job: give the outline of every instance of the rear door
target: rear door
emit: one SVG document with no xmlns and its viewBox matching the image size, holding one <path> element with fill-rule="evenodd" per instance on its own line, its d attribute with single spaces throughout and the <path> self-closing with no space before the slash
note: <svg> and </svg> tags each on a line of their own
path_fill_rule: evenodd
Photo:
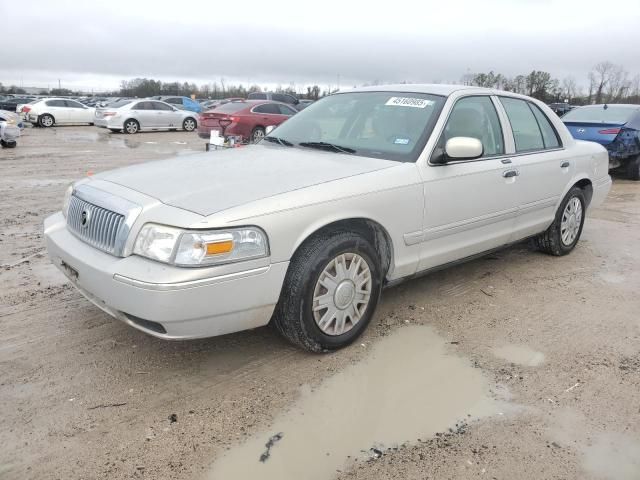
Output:
<svg viewBox="0 0 640 480">
<path fill-rule="evenodd" d="M 455 137 L 468 137 L 480 139 L 485 150 L 481 159 L 454 161 L 444 164 L 429 163 L 426 167 L 424 189 L 424 228 L 420 235 L 404 236 L 407 244 L 422 242 L 419 270 L 423 270 L 474 255 L 511 242 L 517 214 L 519 181 L 511 159 L 506 154 L 503 126 L 493 98 L 487 95 L 474 95 L 458 99 L 452 109 L 432 155 L 431 159 L 443 154 L 446 141 Z"/>
<path fill-rule="evenodd" d="M 61 124 L 62 123 L 67 123 L 70 121 L 69 110 L 66 105 L 66 101 L 61 99 L 55 99 L 46 101 L 46 107 L 42 113 L 49 113 L 54 117 L 55 123 Z"/>
<path fill-rule="evenodd" d="M 553 220 L 558 202 L 567 184 L 572 177 L 575 166 L 563 148 L 558 134 L 549 120 L 539 107 L 532 102 L 522 99 L 510 97 L 499 97 L 510 126 L 509 132 L 513 137 L 514 143 L 512 161 L 518 172 L 518 186 L 519 210 L 515 235 L 517 239 L 526 237 L 544 231 Z"/>
<path fill-rule="evenodd" d="M 146 129 L 155 128 L 158 120 L 152 106 L 150 101 L 142 101 L 138 102 L 132 106 L 130 112 L 132 117 L 136 119 L 139 123 L 142 129 Z"/>
<path fill-rule="evenodd" d="M 88 108 L 78 102 L 71 100 L 65 100 L 65 104 L 68 110 L 68 121 L 71 123 L 89 123 L 93 122 L 92 114 L 93 112 Z"/>
</svg>

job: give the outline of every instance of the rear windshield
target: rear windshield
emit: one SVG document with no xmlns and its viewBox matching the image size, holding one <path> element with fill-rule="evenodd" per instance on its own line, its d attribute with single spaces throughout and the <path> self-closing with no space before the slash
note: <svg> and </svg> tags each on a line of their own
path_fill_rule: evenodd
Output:
<svg viewBox="0 0 640 480">
<path fill-rule="evenodd" d="M 215 113 L 234 113 L 246 108 L 247 104 L 243 102 L 230 102 L 221 105 L 215 108 Z"/>
<path fill-rule="evenodd" d="M 114 108 L 118 108 L 128 104 L 132 102 L 134 100 L 119 100 L 108 104 L 107 106 L 110 107 Z"/>
<path fill-rule="evenodd" d="M 562 120 L 566 122 L 604 123 L 613 123 L 622 124 L 628 122 L 634 114 L 640 111 L 640 108 L 634 108 L 609 105 L 605 108 L 599 105 L 597 106 L 592 106 L 580 107 L 572 110 L 563 116 Z"/>
</svg>

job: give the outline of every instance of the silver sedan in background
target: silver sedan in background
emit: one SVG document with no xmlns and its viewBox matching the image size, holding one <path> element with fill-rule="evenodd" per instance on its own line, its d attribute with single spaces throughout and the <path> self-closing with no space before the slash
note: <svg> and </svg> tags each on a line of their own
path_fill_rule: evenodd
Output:
<svg viewBox="0 0 640 480">
<path fill-rule="evenodd" d="M 197 116 L 194 112 L 178 109 L 163 101 L 144 99 L 129 99 L 127 100 L 120 100 L 110 104 L 103 108 L 96 109 L 94 124 L 99 127 L 107 128 L 114 132 L 124 131 L 125 133 L 132 134 L 142 131 L 169 130 L 180 129 L 193 132 L 197 126 Z"/>
</svg>

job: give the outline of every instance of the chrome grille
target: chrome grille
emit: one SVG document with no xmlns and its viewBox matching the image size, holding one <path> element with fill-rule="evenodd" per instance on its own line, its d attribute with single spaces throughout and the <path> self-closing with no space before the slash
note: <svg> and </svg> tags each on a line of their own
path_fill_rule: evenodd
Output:
<svg viewBox="0 0 640 480">
<path fill-rule="evenodd" d="M 85 242 L 99 249 L 111 254 L 116 254 L 116 244 L 118 233 L 125 220 L 124 215 L 112 211 L 92 204 L 72 195 L 69 206 L 67 217 L 67 224 L 70 230 L 77 236 Z"/>
</svg>

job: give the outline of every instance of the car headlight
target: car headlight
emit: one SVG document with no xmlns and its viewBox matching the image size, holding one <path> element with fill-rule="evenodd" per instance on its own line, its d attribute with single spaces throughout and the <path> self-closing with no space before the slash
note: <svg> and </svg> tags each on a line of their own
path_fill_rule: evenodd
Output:
<svg viewBox="0 0 640 480">
<path fill-rule="evenodd" d="M 268 256 L 269 252 L 267 236 L 262 230 L 256 227 L 244 227 L 220 230 L 187 230 L 156 224 L 145 224 L 139 233 L 136 239 L 133 253 L 162 262 L 182 266 L 202 266 L 220 264 L 264 257 Z"/>
<path fill-rule="evenodd" d="M 73 185 L 69 185 L 66 191 L 65 192 L 63 201 L 62 212 L 65 218 L 67 217 L 69 207 L 72 194 L 74 189 Z"/>
</svg>

